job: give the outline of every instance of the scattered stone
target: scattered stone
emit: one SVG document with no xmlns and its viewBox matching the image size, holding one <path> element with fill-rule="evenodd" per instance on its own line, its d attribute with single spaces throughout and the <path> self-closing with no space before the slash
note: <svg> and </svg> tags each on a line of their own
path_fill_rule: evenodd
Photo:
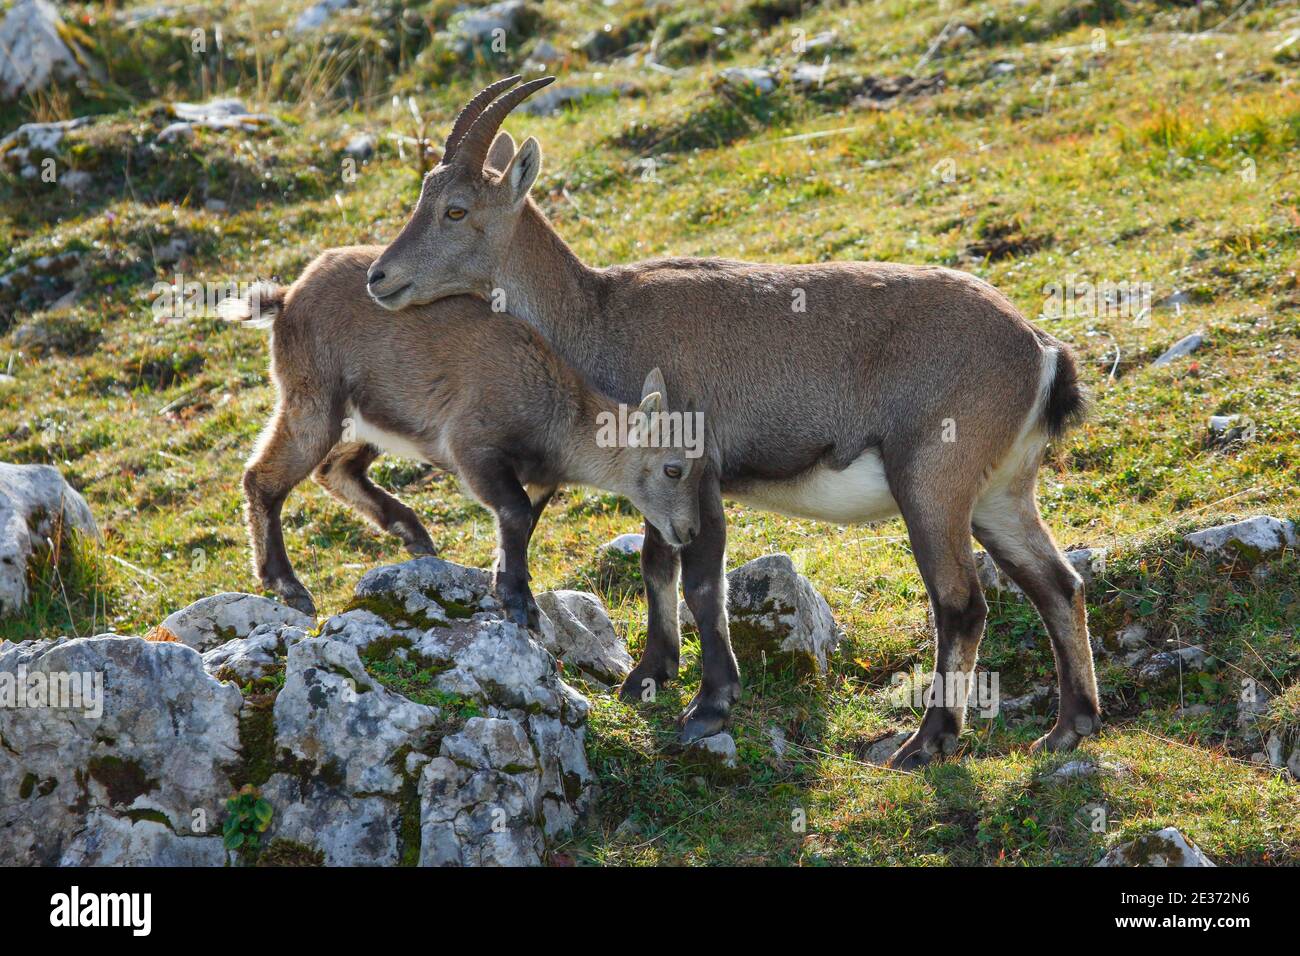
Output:
<svg viewBox="0 0 1300 956">
<path fill-rule="evenodd" d="M 791 73 L 791 80 L 796 86 L 802 88 L 819 87 L 823 86 L 829 74 L 829 58 L 821 64 L 811 64 L 803 63 L 797 64 Z"/>
<path fill-rule="evenodd" d="M 1258 738 L 1257 724 L 1269 715 L 1271 708 L 1271 700 L 1273 695 L 1268 688 L 1253 681 L 1250 686 L 1238 698 L 1236 723 L 1238 728 L 1248 740 Z"/>
<path fill-rule="evenodd" d="M 989 71 L 990 76 L 996 77 L 1008 75 L 1016 71 L 1016 67 L 1014 63 L 1007 61 L 997 61 L 990 66 Z"/>
<path fill-rule="evenodd" d="M 592 593 L 570 590 L 544 592 L 536 597 L 539 607 L 553 625 L 553 640 L 543 643 L 557 658 L 580 669 L 606 685 L 620 684 L 632 668 L 633 662 L 624 644 L 618 636 L 602 602 Z"/>
<path fill-rule="evenodd" d="M 826 672 L 828 656 L 835 651 L 842 635 L 833 617 L 828 603 L 807 578 L 795 571 L 792 560 L 786 554 L 771 554 L 749 562 L 728 573 L 728 614 L 732 644 L 738 656 L 756 660 L 764 653 L 768 659 L 785 656 L 819 673 Z M 680 620 L 691 625 L 695 622 L 684 600 L 679 607 Z"/>
<path fill-rule="evenodd" d="M 259 624 L 247 637 L 230 640 L 202 653 L 203 664 L 206 671 L 217 679 L 232 680 L 241 685 L 269 675 L 281 667 L 288 648 L 309 635 L 303 627 L 274 623 Z"/>
<path fill-rule="evenodd" d="M 1143 836 L 1112 849 L 1096 865 L 1102 867 L 1211 867 L 1216 866 L 1199 848 L 1176 828 L 1168 827 L 1155 833 Z"/>
<path fill-rule="evenodd" d="M 449 22 L 447 31 L 452 39 L 452 46 L 460 56 L 467 57 L 478 47 L 492 43 L 496 38 L 521 33 L 528 15 L 527 4 L 522 0 L 504 0 L 479 8 L 468 8 L 454 15 Z"/>
<path fill-rule="evenodd" d="M 1185 719 L 1190 719 L 1206 715 L 1213 712 L 1213 708 L 1206 704 L 1193 704 L 1179 708 L 1176 712 L 1176 716 Z"/>
<path fill-rule="evenodd" d="M 92 117 L 80 117 L 74 119 L 51 122 L 22 124 L 17 129 L 0 139 L 0 157 L 9 169 L 18 169 L 30 165 L 39 157 L 57 155 L 57 150 L 68 132 L 91 123 Z"/>
<path fill-rule="evenodd" d="M 1117 634 L 1116 639 L 1121 647 L 1131 651 L 1144 650 L 1150 647 L 1148 639 L 1149 632 L 1146 626 L 1135 621 L 1124 626 Z"/>
<path fill-rule="evenodd" d="M 564 58 L 564 53 L 545 39 L 541 39 L 534 45 L 525 62 L 525 69 L 542 69 L 560 61 Z"/>
<path fill-rule="evenodd" d="M 60 186 L 69 192 L 80 195 L 88 191 L 93 184 L 93 178 L 90 173 L 82 170 L 70 170 L 59 175 L 57 181 Z"/>
<path fill-rule="evenodd" d="M 195 130 L 201 128 L 228 130 L 255 131 L 279 124 L 279 120 L 269 114 L 254 114 L 249 112 L 240 100 L 231 98 L 215 99 L 203 104 L 195 104 L 180 102 L 172 104 L 168 107 L 170 113 L 177 121 L 167 126 L 158 134 L 157 142 L 163 143 L 181 140 L 186 141 L 193 139 Z"/>
<path fill-rule="evenodd" d="M 1171 309 L 1190 304 L 1193 300 L 1192 295 L 1186 291 L 1180 290 L 1172 293 L 1157 300 L 1153 304 L 1153 308 L 1162 309 Z"/>
<path fill-rule="evenodd" d="M 44 0 L 16 0 L 0 26 L 0 99 L 7 100 L 34 93 L 54 83 L 85 76 L 87 60 L 85 54 L 71 38 L 71 33 L 60 18 L 54 6 Z"/>
<path fill-rule="evenodd" d="M 204 598 L 170 615 L 150 635 L 151 639 L 175 640 L 202 653 L 229 641 L 249 637 L 258 627 L 266 625 L 287 625 L 310 629 L 316 622 L 306 614 L 266 597 L 239 592 L 227 592 Z"/>
<path fill-rule="evenodd" d="M 352 5 L 353 0 L 319 0 L 300 14 L 293 26 L 293 32 L 298 33 L 310 31 L 324 25 L 335 13 Z"/>
<path fill-rule="evenodd" d="M 619 823 L 612 835 L 613 842 L 618 843 L 627 843 L 632 842 L 643 833 L 639 824 L 630 816 Z"/>
<path fill-rule="evenodd" d="M 879 739 L 868 745 L 863 755 L 863 759 L 869 763 L 880 766 L 886 765 L 890 757 L 910 738 L 911 734 L 906 732 L 900 732 Z"/>
<path fill-rule="evenodd" d="M 1029 692 L 1021 696 L 1003 699 L 999 701 L 998 714 L 1002 715 L 1008 721 L 1044 712 L 1052 699 L 1051 688 L 1045 685 L 1035 685 Z"/>
<path fill-rule="evenodd" d="M 31 355 L 60 352 L 65 353 L 75 352 L 96 338 L 95 334 L 80 322 L 70 317 L 46 314 L 21 324 L 10 333 L 10 339 L 14 348 Z M 57 307 L 51 306 L 51 312 Z"/>
<path fill-rule="evenodd" d="M 372 134 L 367 132 L 363 132 L 355 135 L 350 139 L 344 148 L 344 153 L 359 162 L 366 161 L 374 155 L 377 145 L 376 137 Z"/>
<path fill-rule="evenodd" d="M 977 45 L 979 41 L 976 33 L 968 26 L 961 24 L 946 34 L 942 43 L 943 48 L 948 51 L 959 51 Z"/>
<path fill-rule="evenodd" d="M 723 732 L 697 740 L 687 748 L 687 754 L 693 761 L 726 770 L 737 769 L 739 765 L 735 740 L 729 733 Z"/>
<path fill-rule="evenodd" d="M 778 759 L 784 757 L 789 747 L 789 742 L 784 731 L 779 727 L 774 725 L 767 728 L 766 732 L 771 744 L 774 754 Z"/>
<path fill-rule="evenodd" d="M 908 74 L 893 76 L 867 76 L 860 80 L 860 92 L 850 104 L 857 108 L 883 110 L 892 108 L 897 101 L 942 92 L 946 85 L 946 75 L 940 71 L 925 77 L 914 77 Z"/>
<path fill-rule="evenodd" d="M 1067 763 L 1058 768 L 1050 775 L 1054 778 L 1065 780 L 1083 778 L 1094 776 L 1098 773 L 1098 767 L 1090 761 L 1082 760 L 1074 760 Z"/>
<path fill-rule="evenodd" d="M 723 69 L 719 75 L 722 83 L 729 88 L 743 91 L 756 92 L 765 95 L 773 93 L 778 85 L 778 79 L 775 73 L 768 69 L 749 67 L 734 67 Z"/>
<path fill-rule="evenodd" d="M 74 531 L 98 541 L 99 531 L 85 499 L 65 481 L 57 469 L 48 465 L 20 465 L 0 463 L 0 617 L 17 613 L 28 601 L 28 564 L 35 551 L 57 536 L 70 543 Z"/>
<path fill-rule="evenodd" d="M 1255 424 L 1248 416 L 1233 414 L 1211 416 L 1205 444 L 1209 448 L 1226 449 L 1245 444 L 1255 440 Z"/>
<path fill-rule="evenodd" d="M 625 555 L 641 554 L 644 542 L 644 533 L 625 533 L 619 535 L 603 546 L 602 550 L 611 551 Z"/>
<path fill-rule="evenodd" d="M 1170 364 L 1177 359 L 1189 355 L 1200 347 L 1205 340 L 1203 332 L 1194 332 L 1181 339 L 1153 361 L 1152 367 L 1159 367 Z"/>
<path fill-rule="evenodd" d="M 72 835 L 58 861 L 60 867 L 115 867 L 134 866 L 167 867 L 224 866 L 228 859 L 220 835 L 185 835 L 174 832 L 167 823 L 145 817 L 131 819 L 117 816 L 98 808 L 87 812 L 85 827 Z"/>
<path fill-rule="evenodd" d="M 479 613 L 500 614 L 501 606 L 492 593 L 491 574 L 485 570 L 457 565 L 431 555 L 399 564 L 374 569 L 364 575 L 356 588 L 356 597 L 363 603 L 376 600 L 391 603 L 397 612 L 412 621 L 446 625 L 455 619 L 470 618 Z"/>
<path fill-rule="evenodd" d="M 1240 521 L 1227 523 L 1184 535 L 1184 541 L 1193 548 L 1208 555 L 1225 559 L 1243 559 L 1251 563 L 1280 555 L 1285 549 L 1297 547 L 1297 537 L 1294 522 L 1264 515 L 1259 515 Z"/>
<path fill-rule="evenodd" d="M 634 94 L 638 89 L 628 82 L 611 85 L 562 86 L 551 86 L 530 97 L 521 107 L 521 111 L 530 115 L 543 116 L 553 115 L 574 104 L 579 104 L 588 100 L 610 98 Z"/>
<path fill-rule="evenodd" d="M 38 257 L 0 277 L 0 305 L 8 305 L 12 315 L 54 308 L 72 292 L 80 288 L 87 281 L 81 252 L 70 251 L 63 253 Z"/>
<path fill-rule="evenodd" d="M 1198 647 L 1185 647 L 1170 651 L 1164 651 L 1154 654 L 1139 668 L 1136 677 L 1139 684 L 1147 687 L 1159 684 L 1176 675 L 1197 672 L 1205 669 L 1208 659 L 1205 651 Z"/>
</svg>

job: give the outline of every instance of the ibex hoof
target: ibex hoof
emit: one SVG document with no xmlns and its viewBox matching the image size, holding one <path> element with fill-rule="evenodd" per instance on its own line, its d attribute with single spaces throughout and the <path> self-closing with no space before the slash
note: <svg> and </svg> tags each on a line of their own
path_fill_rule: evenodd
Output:
<svg viewBox="0 0 1300 956">
<path fill-rule="evenodd" d="M 1035 741 L 1030 749 L 1030 753 L 1068 751 L 1076 748 L 1083 738 L 1096 734 L 1101 729 L 1101 720 L 1099 715 L 1083 713 L 1079 713 L 1070 718 L 1059 716 L 1057 722 L 1049 733 Z"/>
<path fill-rule="evenodd" d="M 686 745 L 721 732 L 725 726 L 730 710 L 732 700 L 739 696 L 738 686 L 734 692 L 727 690 L 706 696 L 703 691 L 697 694 L 680 717 L 678 723 L 679 728 L 678 743 Z"/>
<path fill-rule="evenodd" d="M 317 609 L 309 592 L 302 584 L 296 581 L 290 582 L 275 582 L 268 584 L 268 589 L 274 592 L 282 603 L 313 618 L 317 617 Z"/>
<path fill-rule="evenodd" d="M 892 754 L 887 763 L 889 767 L 902 770 L 917 770 L 927 765 L 936 759 L 951 755 L 956 752 L 960 745 L 960 740 L 957 734 L 949 732 L 939 732 L 926 735 L 919 729 Z"/>
</svg>

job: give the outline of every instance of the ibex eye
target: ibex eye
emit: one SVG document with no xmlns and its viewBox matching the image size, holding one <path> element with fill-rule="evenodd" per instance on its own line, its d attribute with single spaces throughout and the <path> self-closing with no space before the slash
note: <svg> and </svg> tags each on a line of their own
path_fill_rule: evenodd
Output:
<svg viewBox="0 0 1300 956">
<path fill-rule="evenodd" d="M 459 207 L 449 207 L 446 212 L 446 216 L 453 221 L 458 221 L 464 218 L 466 214 L 466 209 Z"/>
<path fill-rule="evenodd" d="M 664 465 L 664 474 L 671 479 L 679 479 L 682 477 L 683 471 L 680 466 L 672 464 Z"/>
</svg>

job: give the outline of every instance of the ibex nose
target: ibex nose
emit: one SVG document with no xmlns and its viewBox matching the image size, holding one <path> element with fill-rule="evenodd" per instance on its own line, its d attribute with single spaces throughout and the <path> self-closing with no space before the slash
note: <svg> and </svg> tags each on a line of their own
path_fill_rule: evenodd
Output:
<svg viewBox="0 0 1300 956">
<path fill-rule="evenodd" d="M 371 266 L 368 272 L 368 285 L 372 286 L 384 279 L 386 274 L 384 270 L 376 268 L 377 263 Z"/>
</svg>

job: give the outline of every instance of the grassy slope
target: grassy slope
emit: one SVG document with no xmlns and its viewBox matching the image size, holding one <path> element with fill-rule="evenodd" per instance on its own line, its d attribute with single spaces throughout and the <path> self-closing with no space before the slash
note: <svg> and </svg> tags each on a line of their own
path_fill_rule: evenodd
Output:
<svg viewBox="0 0 1300 956">
<path fill-rule="evenodd" d="M 1152 282 L 1157 298 L 1184 289 L 1192 303 L 1134 318 L 1081 316 L 1042 321 L 1079 351 L 1097 405 L 1091 420 L 1057 449 L 1042 479 L 1043 506 L 1062 544 L 1109 548 L 1107 572 L 1089 593 L 1095 635 L 1106 637 L 1137 616 L 1160 635 L 1208 647 L 1217 669 L 1181 687 L 1143 691 L 1117 662 L 1099 664 L 1109 728 L 1085 752 L 1120 769 L 1079 783 L 1045 779 L 1060 759 L 1029 759 L 1023 748 L 1043 727 L 972 721 L 965 758 L 914 776 L 889 773 L 862 762 L 866 744 L 917 719 L 886 694 L 891 674 L 929 661 L 924 595 L 901 525 L 841 529 L 730 507 L 732 566 L 775 549 L 790 552 L 828 598 L 849 639 L 826 682 L 751 669 L 734 724 L 744 768 L 735 780 L 711 781 L 667 752 L 672 718 L 698 682 L 697 649 L 688 636 L 682 683 L 641 713 L 594 689 L 592 756 L 604 780 L 600 813 L 570 852 L 600 862 L 1090 863 L 1124 834 L 1176 823 L 1221 862 L 1280 863 L 1300 860 L 1300 798 L 1294 785 L 1241 759 L 1253 750 L 1233 734 L 1240 678 L 1247 673 L 1272 690 L 1294 684 L 1299 665 L 1294 555 L 1266 578 L 1216 569 L 1181 552 L 1177 532 L 1245 513 L 1300 517 L 1294 490 L 1300 477 L 1296 147 L 1300 130 L 1295 61 L 1273 49 L 1300 24 L 1296 2 L 1275 3 L 1210 30 L 1226 13 L 1142 0 L 784 5 L 703 0 L 658 23 L 662 57 L 682 69 L 672 76 L 572 57 L 562 69 L 573 82 L 634 81 L 644 96 L 591 103 L 555 118 L 514 117 L 511 132 L 538 135 L 547 153 L 537 197 L 581 256 L 599 264 L 663 254 L 714 254 L 785 261 L 859 257 L 956 264 L 994 281 L 1031 317 L 1043 310 L 1045 284 L 1079 278 Z M 353 184 L 342 180 L 340 150 L 352 129 L 412 132 L 408 107 L 389 105 L 391 91 L 410 96 L 438 132 L 465 96 L 532 46 L 474 70 L 452 67 L 427 39 L 452 6 L 435 2 L 390 15 L 342 14 L 333 44 L 293 43 L 265 32 L 286 20 L 270 3 L 122 31 L 91 6 L 80 27 L 115 59 L 109 81 L 68 105 L 53 101 L 4 110 L 5 131 L 30 115 L 111 113 L 63 155 L 102 184 L 84 203 L 0 173 L 0 235 L 13 237 L 5 270 L 66 247 L 84 250 L 91 285 L 60 322 L 68 343 L 50 352 L 15 356 L 16 384 L 0 385 L 0 460 L 53 462 L 87 495 L 107 535 L 106 551 L 39 574 L 32 612 L 0 625 L 7 638 L 100 630 L 139 634 L 169 611 L 216 590 L 253 589 L 240 515 L 240 466 L 272 404 L 261 338 L 210 320 L 156 324 L 148 309 L 151 283 L 172 274 L 151 252 L 180 230 L 192 241 L 181 270 L 199 280 L 291 279 L 322 247 L 390 238 L 416 195 L 418 175 L 387 139 Z M 574 489 L 556 501 L 534 540 L 536 584 L 602 589 L 636 653 L 645 611 L 638 592 L 610 581 L 595 557 L 598 544 L 639 524 L 620 501 Z M 303 486 L 285 508 L 289 552 L 326 613 L 341 606 L 362 569 L 405 556 L 315 487 Z M 491 519 L 444 478 L 400 461 L 381 461 L 375 475 L 423 514 L 448 559 L 485 566 L 491 555 Z M 228 89 L 283 118 L 281 130 L 257 135 L 201 132 L 195 148 L 150 152 L 161 103 Z M 724 94 L 713 81 L 723 65 L 793 65 L 793 29 L 836 32 L 827 87 L 814 96 L 783 88 L 767 99 Z M 982 656 L 1010 696 L 1053 678 L 1050 650 L 1033 613 L 1013 602 L 994 605 Z M 979 41 L 961 50 L 936 49 L 918 72 L 945 71 L 947 89 L 878 111 L 850 105 L 840 78 L 913 72 L 948 21 L 971 25 Z M 550 3 L 536 32 L 563 49 L 603 22 L 635 28 L 638 6 Z M 1256 441 L 1225 454 L 1201 447 L 1209 414 L 1245 412 L 1257 422 Z M 1143 367 L 1167 344 L 1197 328 L 1210 340 L 1193 358 L 1160 370 Z M 188 56 L 191 27 L 224 23 L 223 56 Z M 996 236 L 1034 240 L 1018 255 L 986 261 L 963 250 Z M 793 743 L 784 761 L 773 758 L 766 729 L 777 725 Z M 1106 806 L 1106 832 L 1085 825 L 1093 804 Z M 232 211 L 205 213 L 204 188 Z M 1180 697 L 1211 712 L 1179 717 Z M 631 816 L 641 835 L 612 835 Z M 934 170 L 953 160 L 954 182 Z"/>
</svg>

